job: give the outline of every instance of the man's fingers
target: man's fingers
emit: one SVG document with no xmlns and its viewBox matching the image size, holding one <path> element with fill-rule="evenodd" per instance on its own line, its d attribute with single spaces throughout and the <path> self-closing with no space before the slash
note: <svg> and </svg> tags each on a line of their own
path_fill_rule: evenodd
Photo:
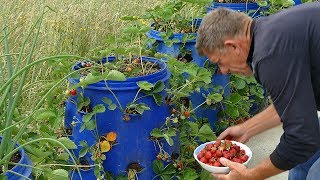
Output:
<svg viewBox="0 0 320 180">
<path fill-rule="evenodd" d="M 222 174 L 217 174 L 211 173 L 211 176 L 215 177 L 216 180 L 225 180 L 228 178 L 226 176 L 228 175 Z"/>
<path fill-rule="evenodd" d="M 235 169 L 235 167 L 239 164 L 234 162 L 233 162 L 225 158 L 221 157 L 220 159 L 220 163 L 225 166 L 230 168 L 231 169 Z"/>
<path fill-rule="evenodd" d="M 229 133 L 228 129 L 224 131 L 216 138 L 218 139 L 222 139 L 220 140 L 225 139 L 226 136 L 230 134 Z"/>
</svg>

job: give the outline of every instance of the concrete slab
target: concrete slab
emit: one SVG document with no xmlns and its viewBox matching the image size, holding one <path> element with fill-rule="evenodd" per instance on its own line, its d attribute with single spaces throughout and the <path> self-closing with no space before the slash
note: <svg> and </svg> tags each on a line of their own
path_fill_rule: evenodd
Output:
<svg viewBox="0 0 320 180">
<path fill-rule="evenodd" d="M 282 135 L 283 131 L 281 125 L 266 131 L 256 136 L 249 140 L 250 141 L 245 144 L 249 147 L 250 147 L 253 152 L 253 156 L 251 160 L 248 164 L 249 167 L 253 167 L 254 165 L 258 164 L 263 160 L 268 157 L 273 151 L 279 142 L 280 140 L 280 136 Z M 285 172 L 277 175 L 270 178 L 267 179 L 269 180 L 287 180 L 288 178 L 288 171 Z"/>
</svg>

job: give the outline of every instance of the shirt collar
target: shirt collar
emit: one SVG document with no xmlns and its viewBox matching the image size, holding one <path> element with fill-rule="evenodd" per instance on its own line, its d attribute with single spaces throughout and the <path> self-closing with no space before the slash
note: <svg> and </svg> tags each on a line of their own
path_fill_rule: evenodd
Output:
<svg viewBox="0 0 320 180">
<path fill-rule="evenodd" d="M 254 48 L 254 27 L 256 22 L 253 18 L 250 29 L 250 35 L 251 41 L 249 53 L 247 59 L 247 63 L 251 69 L 252 70 L 253 70 L 252 63 L 253 54 Z"/>
</svg>

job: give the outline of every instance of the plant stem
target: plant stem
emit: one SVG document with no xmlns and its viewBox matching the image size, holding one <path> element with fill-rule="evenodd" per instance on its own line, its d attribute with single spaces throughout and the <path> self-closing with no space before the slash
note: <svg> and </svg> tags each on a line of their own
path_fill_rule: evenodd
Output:
<svg viewBox="0 0 320 180">
<path fill-rule="evenodd" d="M 22 178 L 27 180 L 31 180 L 31 179 L 25 176 L 14 171 L 8 170 L 5 171 L 8 172 L 20 177 L 22 177 Z"/>
<path fill-rule="evenodd" d="M 203 102 L 196 107 L 189 112 L 193 112 L 200 107 L 206 103 L 206 101 Z"/>
</svg>

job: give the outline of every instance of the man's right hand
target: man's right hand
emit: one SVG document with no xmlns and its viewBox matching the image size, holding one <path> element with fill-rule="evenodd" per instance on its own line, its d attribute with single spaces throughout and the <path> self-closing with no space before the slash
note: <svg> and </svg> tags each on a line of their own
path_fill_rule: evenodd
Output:
<svg viewBox="0 0 320 180">
<path fill-rule="evenodd" d="M 229 140 L 231 140 L 243 143 L 247 142 L 251 137 L 248 136 L 246 132 L 246 128 L 245 128 L 244 124 L 240 124 L 228 128 L 219 135 L 217 139 L 224 139 L 228 136 L 232 138 Z"/>
</svg>

